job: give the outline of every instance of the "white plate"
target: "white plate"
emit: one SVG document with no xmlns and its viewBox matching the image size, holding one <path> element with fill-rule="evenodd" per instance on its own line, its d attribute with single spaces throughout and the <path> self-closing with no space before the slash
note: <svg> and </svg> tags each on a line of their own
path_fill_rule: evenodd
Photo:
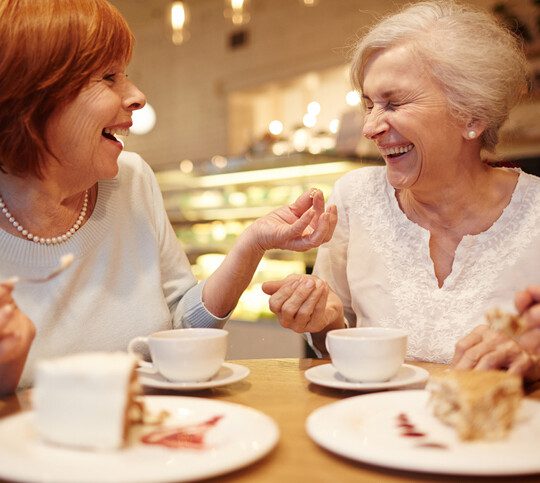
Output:
<svg viewBox="0 0 540 483">
<path fill-rule="evenodd" d="M 220 414 L 224 417 L 206 433 L 204 441 L 207 447 L 203 449 L 171 449 L 161 446 L 151 446 L 140 443 L 140 434 L 152 431 L 153 427 L 144 426 L 139 434 L 134 434 L 127 448 L 109 452 L 95 452 L 70 449 L 47 444 L 41 441 L 35 431 L 33 422 L 34 412 L 25 412 L 0 420 L 0 479 L 33 482 L 85 483 L 106 482 L 172 482 L 201 479 L 216 476 L 248 465 L 268 453 L 275 445 L 279 436 L 279 431 L 274 421 L 263 413 L 241 405 L 199 398 L 172 396 L 146 396 L 143 401 L 152 412 L 166 410 L 171 414 L 165 425 L 175 427 L 200 423 Z"/>
<path fill-rule="evenodd" d="M 305 371 L 305 377 L 311 382 L 320 385 L 333 388 L 362 391 L 374 391 L 378 390 L 391 389 L 425 383 L 429 377 L 429 373 L 424 369 L 413 365 L 403 364 L 396 375 L 388 381 L 382 382 L 357 382 L 349 381 L 336 370 L 332 364 L 325 364 L 313 367 Z"/>
<path fill-rule="evenodd" d="M 217 387 L 237 382 L 248 376 L 250 371 L 247 367 L 241 365 L 230 363 L 224 363 L 216 375 L 207 381 L 197 382 L 175 382 L 169 381 L 159 374 L 155 373 L 148 369 L 141 367 L 137 369 L 139 382 L 145 386 L 156 388 L 169 389 L 179 391 L 187 391 L 200 390 Z"/>
<path fill-rule="evenodd" d="M 540 402 L 528 399 L 524 400 L 512 430 L 506 439 L 495 442 L 463 442 L 458 439 L 456 432 L 436 419 L 427 405 L 428 392 L 421 390 L 385 392 L 357 396 L 324 406 L 310 414 L 306 423 L 307 432 L 319 445 L 342 456 L 366 463 L 398 469 L 432 473 L 466 475 L 511 475 L 528 474 L 540 472 L 540 458 L 538 450 L 538 436 L 540 432 Z M 424 437 L 404 437 L 396 422 L 400 414 L 405 414 L 418 432 L 426 433 Z M 441 444 L 442 448 L 420 446 L 427 443 Z"/>
</svg>

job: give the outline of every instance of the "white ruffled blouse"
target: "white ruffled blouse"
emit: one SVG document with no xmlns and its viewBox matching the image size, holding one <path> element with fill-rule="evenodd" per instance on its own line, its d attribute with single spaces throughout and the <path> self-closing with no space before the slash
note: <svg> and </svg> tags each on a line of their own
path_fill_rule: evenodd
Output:
<svg viewBox="0 0 540 483">
<path fill-rule="evenodd" d="M 468 235 L 463 238 L 456 251 L 451 273 L 439 289 L 429 251 L 430 233 L 407 218 L 398 205 L 394 189 L 387 181 L 385 167 L 367 167 L 350 172 L 337 182 L 330 202 L 337 204 L 339 220 L 332 240 L 319 248 L 314 273 L 327 281 L 344 303 L 346 318 L 351 326 L 401 327 L 409 332 L 408 357 L 412 359 L 447 363 L 452 359 L 456 341 L 482 322 L 486 310 L 496 306 L 513 312 L 514 293 L 532 283 L 540 284 L 540 178 L 521 172 L 511 200 L 498 220 L 487 230 L 477 235 Z"/>
</svg>

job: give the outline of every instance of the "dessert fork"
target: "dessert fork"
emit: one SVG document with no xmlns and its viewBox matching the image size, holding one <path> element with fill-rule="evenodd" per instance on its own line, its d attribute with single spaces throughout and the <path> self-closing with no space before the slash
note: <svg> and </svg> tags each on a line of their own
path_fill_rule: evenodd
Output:
<svg viewBox="0 0 540 483">
<path fill-rule="evenodd" d="M 61 273 L 73 263 L 74 257 L 73 253 L 68 253 L 70 254 L 63 255 L 60 259 L 58 266 L 53 269 L 50 273 L 44 276 L 40 277 L 31 277 L 15 276 L 5 280 L 5 283 L 9 283 L 14 285 L 19 282 L 32 283 L 41 283 L 46 282 L 53 279 Z"/>
</svg>

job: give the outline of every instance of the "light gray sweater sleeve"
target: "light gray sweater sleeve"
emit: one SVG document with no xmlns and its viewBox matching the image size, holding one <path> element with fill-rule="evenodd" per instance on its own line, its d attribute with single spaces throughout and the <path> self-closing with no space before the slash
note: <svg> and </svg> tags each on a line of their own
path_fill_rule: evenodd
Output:
<svg viewBox="0 0 540 483">
<path fill-rule="evenodd" d="M 202 293 L 204 282 L 198 283 L 192 272 L 188 258 L 179 241 L 167 216 L 158 183 L 150 167 L 145 163 L 146 175 L 152 191 L 154 213 L 160 253 L 160 265 L 163 291 L 171 314 L 173 328 L 208 327 L 222 328 L 229 317 L 222 318 L 216 317 L 205 308 L 202 299 Z"/>
</svg>

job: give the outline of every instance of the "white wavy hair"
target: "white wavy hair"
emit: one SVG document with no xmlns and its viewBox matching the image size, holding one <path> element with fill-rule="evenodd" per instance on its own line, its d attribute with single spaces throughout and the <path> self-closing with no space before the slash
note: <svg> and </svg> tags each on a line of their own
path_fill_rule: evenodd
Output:
<svg viewBox="0 0 540 483">
<path fill-rule="evenodd" d="M 464 122 L 475 120 L 482 122 L 487 126 L 480 139 L 484 150 L 493 151 L 499 140 L 499 129 L 508 117 L 510 111 L 528 91 L 528 64 L 518 39 L 487 12 L 459 4 L 452 0 L 432 0 L 407 5 L 399 12 L 385 17 L 372 27 L 356 44 L 351 67 L 351 80 L 356 89 L 362 90 L 366 63 L 375 52 L 408 43 L 416 57 L 439 84 L 447 98 L 450 110 L 457 119 Z"/>
</svg>

